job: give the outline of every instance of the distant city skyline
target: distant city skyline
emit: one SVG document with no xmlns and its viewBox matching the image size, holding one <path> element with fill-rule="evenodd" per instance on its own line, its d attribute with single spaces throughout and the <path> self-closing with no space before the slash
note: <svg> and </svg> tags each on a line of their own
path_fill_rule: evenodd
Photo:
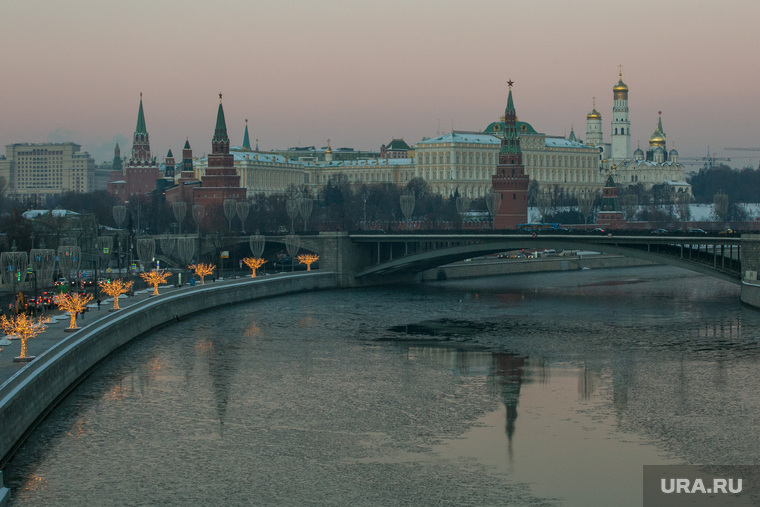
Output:
<svg viewBox="0 0 760 507">
<path fill-rule="evenodd" d="M 675 147 L 684 158 L 711 154 L 732 159 L 731 166 L 758 165 L 760 152 L 727 152 L 724 147 L 759 147 L 760 115 L 755 89 L 760 71 L 748 57 L 760 41 L 754 22 L 760 15 L 760 3 L 749 0 L 729 0 L 721 3 L 693 0 L 596 2 L 591 0 L 523 2 L 504 0 L 472 4 L 447 0 L 354 2 L 297 0 L 259 4 L 237 0 L 212 3 L 190 0 L 134 1 L 127 4 L 81 0 L 57 3 L 42 0 L 12 1 L 4 9 L 5 24 L 0 40 L 11 51 L 4 64 L 0 90 L 0 144 L 73 141 L 100 163 L 112 159 L 115 141 L 125 155 L 130 150 L 141 92 L 153 155 L 162 163 L 168 150 L 179 151 L 187 138 L 197 157 L 210 152 L 219 92 L 222 92 L 231 144 L 241 146 L 247 118 L 251 141 L 265 151 L 296 146 L 326 146 L 374 150 L 398 137 L 412 144 L 451 130 L 481 130 L 503 114 L 507 96 L 507 80 L 511 79 L 518 118 L 548 135 L 568 135 L 572 127 L 578 137 L 585 139 L 586 118 L 594 99 L 603 119 L 605 141 L 609 143 L 613 88 L 621 63 L 623 79 L 628 86 L 633 149 L 646 146 L 661 111 L 669 149 Z"/>
</svg>

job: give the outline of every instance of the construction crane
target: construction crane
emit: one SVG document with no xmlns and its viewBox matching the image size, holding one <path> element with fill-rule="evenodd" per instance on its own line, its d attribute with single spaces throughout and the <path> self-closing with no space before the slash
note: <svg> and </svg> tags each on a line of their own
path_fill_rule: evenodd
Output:
<svg viewBox="0 0 760 507">
<path fill-rule="evenodd" d="M 704 157 L 678 157 L 679 162 L 686 162 L 685 165 L 701 165 L 704 169 L 708 170 L 712 169 L 715 162 L 721 161 L 730 162 L 731 158 L 714 157 L 710 155 L 710 149 L 708 145 L 707 151 L 707 155 Z M 687 163 L 689 162 L 702 162 L 700 163 Z"/>
</svg>

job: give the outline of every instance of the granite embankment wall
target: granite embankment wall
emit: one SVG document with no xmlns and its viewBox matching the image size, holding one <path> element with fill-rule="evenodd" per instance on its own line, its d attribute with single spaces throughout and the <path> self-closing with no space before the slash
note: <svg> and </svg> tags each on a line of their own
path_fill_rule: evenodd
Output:
<svg viewBox="0 0 760 507">
<path fill-rule="evenodd" d="M 40 417 L 48 411 L 63 394 L 100 361 L 135 338 L 151 330 L 194 313 L 214 308 L 268 297 L 313 290 L 336 288 L 335 272 L 318 272 L 243 280 L 232 282 L 218 283 L 169 292 L 128 306 L 67 336 L 22 369 L 0 386 L 0 456 L 7 458 Z"/>
<path fill-rule="evenodd" d="M 589 255 L 584 257 L 570 256 L 547 257 L 535 259 L 498 259 L 476 260 L 451 264 L 428 270 L 422 273 L 422 279 L 426 281 L 462 278 L 543 272 L 579 270 L 583 268 L 596 269 L 655 265 L 651 262 L 615 255 Z"/>
</svg>

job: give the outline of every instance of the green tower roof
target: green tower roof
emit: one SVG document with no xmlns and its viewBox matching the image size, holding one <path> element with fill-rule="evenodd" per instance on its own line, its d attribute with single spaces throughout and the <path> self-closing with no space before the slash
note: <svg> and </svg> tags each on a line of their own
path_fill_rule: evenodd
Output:
<svg viewBox="0 0 760 507">
<path fill-rule="evenodd" d="M 506 107 L 506 111 L 509 112 L 513 112 L 515 111 L 512 94 L 511 88 L 510 86 L 508 97 L 508 102 Z"/>
<path fill-rule="evenodd" d="M 505 120 L 504 135 L 501 142 L 500 153 L 506 153 L 521 154 L 521 151 L 519 143 L 519 135 L 516 123 L 516 112 L 514 106 L 511 87 L 512 83 L 510 80 L 509 85 L 509 90 L 508 101 L 505 113 Z"/>
<path fill-rule="evenodd" d="M 243 148 L 250 151 L 251 149 L 249 135 L 247 121 L 246 119 L 246 124 L 244 133 L 243 144 Z"/>
<path fill-rule="evenodd" d="M 140 95 L 140 99 L 138 115 L 137 124 L 135 133 L 143 134 L 147 134 L 144 116 L 142 98 L 142 92 Z"/>
<path fill-rule="evenodd" d="M 220 102 L 218 110 L 217 119 L 215 130 L 212 142 L 229 142 L 225 118 L 223 108 L 221 101 L 221 93 L 220 96 Z"/>
</svg>

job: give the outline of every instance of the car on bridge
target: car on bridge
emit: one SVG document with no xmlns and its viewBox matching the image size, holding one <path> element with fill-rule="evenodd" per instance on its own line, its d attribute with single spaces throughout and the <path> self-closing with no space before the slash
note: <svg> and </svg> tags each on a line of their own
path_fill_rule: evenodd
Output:
<svg viewBox="0 0 760 507">
<path fill-rule="evenodd" d="M 652 231 L 651 232 L 652 235 L 666 235 L 668 234 L 668 230 L 661 228 L 660 228 Z"/>
</svg>

